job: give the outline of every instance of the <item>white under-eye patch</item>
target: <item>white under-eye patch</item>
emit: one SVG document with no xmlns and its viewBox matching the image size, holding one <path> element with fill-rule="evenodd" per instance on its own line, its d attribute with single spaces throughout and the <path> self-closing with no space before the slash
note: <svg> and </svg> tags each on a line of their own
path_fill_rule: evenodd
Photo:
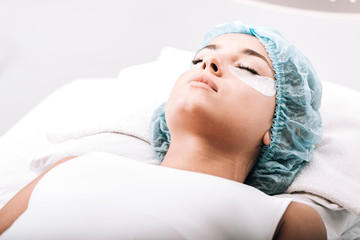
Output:
<svg viewBox="0 0 360 240">
<path fill-rule="evenodd" d="M 266 96 L 274 96 L 276 93 L 276 89 L 275 80 L 271 78 L 257 75 L 251 73 L 244 69 L 241 69 L 237 67 L 230 65 L 229 64 L 228 68 L 231 73 L 236 77 L 242 81 L 249 86 Z"/>
</svg>

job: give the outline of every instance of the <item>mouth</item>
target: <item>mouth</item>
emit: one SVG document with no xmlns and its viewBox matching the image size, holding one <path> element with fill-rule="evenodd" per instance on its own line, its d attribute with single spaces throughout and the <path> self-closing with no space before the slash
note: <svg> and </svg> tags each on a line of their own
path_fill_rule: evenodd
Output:
<svg viewBox="0 0 360 240">
<path fill-rule="evenodd" d="M 195 86 L 204 87 L 210 89 L 215 92 L 218 92 L 218 88 L 216 84 L 207 76 L 203 74 L 199 75 L 201 76 L 196 76 L 196 77 L 189 81 L 189 83 Z"/>
</svg>

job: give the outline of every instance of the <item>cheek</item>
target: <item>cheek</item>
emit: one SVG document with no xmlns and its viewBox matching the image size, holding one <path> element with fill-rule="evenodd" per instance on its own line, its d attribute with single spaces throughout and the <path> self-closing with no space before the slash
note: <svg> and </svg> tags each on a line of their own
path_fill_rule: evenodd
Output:
<svg viewBox="0 0 360 240">
<path fill-rule="evenodd" d="M 171 90 L 167 103 L 167 105 L 172 105 L 175 99 L 176 100 L 180 95 L 182 94 L 180 94 L 184 86 L 186 81 L 187 75 L 186 73 L 183 73 L 177 80 L 173 86 L 172 90 Z"/>
<path fill-rule="evenodd" d="M 259 130 L 267 130 L 271 127 L 274 114 L 275 106 L 275 96 L 273 97 L 267 97 L 263 96 L 259 98 L 255 102 L 254 100 L 254 104 L 250 105 L 253 110 L 253 121 L 256 122 L 259 127 Z"/>
<path fill-rule="evenodd" d="M 228 98 L 226 105 L 227 111 L 229 114 L 233 111 L 232 117 L 235 122 L 240 122 L 245 125 L 250 127 L 252 126 L 262 131 L 271 127 L 273 117 L 275 108 L 275 96 L 271 97 L 267 97 L 248 87 L 241 86 L 241 88 L 237 88 L 237 91 L 233 98 Z M 233 91 L 236 91 L 235 87 Z"/>
<path fill-rule="evenodd" d="M 178 82 L 176 82 L 170 94 L 166 104 L 165 118 L 168 125 L 171 125 L 172 121 L 172 116 L 173 118 L 174 114 L 173 112 L 175 111 L 176 100 L 178 99 L 179 91 Z"/>
<path fill-rule="evenodd" d="M 188 80 L 188 77 L 189 73 L 185 71 L 178 79 L 174 85 L 167 101 L 166 107 L 166 111 L 165 115 L 168 126 L 174 125 L 175 122 L 179 121 L 181 112 L 184 104 L 189 101 L 189 97 L 186 91 L 186 84 Z"/>
</svg>

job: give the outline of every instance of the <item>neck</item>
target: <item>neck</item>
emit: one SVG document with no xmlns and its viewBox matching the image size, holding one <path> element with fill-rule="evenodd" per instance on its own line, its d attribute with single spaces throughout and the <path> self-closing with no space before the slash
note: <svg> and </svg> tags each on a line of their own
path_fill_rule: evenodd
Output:
<svg viewBox="0 0 360 240">
<path fill-rule="evenodd" d="M 172 139 L 169 149 L 161 165 L 167 167 L 203 173 L 212 175 L 224 178 L 243 183 L 251 169 L 250 162 L 250 158 L 246 154 L 236 153 L 228 153 L 221 151 L 221 148 L 217 148 L 200 139 L 188 138 L 182 140 Z"/>
</svg>

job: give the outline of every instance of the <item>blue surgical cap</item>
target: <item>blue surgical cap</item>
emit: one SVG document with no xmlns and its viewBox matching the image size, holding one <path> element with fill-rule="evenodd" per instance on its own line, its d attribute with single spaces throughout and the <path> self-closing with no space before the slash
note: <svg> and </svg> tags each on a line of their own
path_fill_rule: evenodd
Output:
<svg viewBox="0 0 360 240">
<path fill-rule="evenodd" d="M 302 54 L 278 32 L 272 29 L 235 22 L 219 25 L 205 35 L 202 47 L 218 36 L 227 33 L 240 33 L 252 35 L 258 38 L 265 48 L 271 60 L 275 74 L 276 90 L 276 104 L 271 131 L 271 141 L 269 146 L 264 145 L 259 154 L 257 163 L 250 173 L 245 182 L 270 195 L 284 192 L 290 185 L 301 168 L 311 159 L 315 144 L 321 140 L 322 132 L 322 123 L 319 111 L 321 101 L 322 89 L 320 81 L 310 61 Z M 160 161 L 164 158 L 170 143 L 170 133 L 165 120 L 165 102 L 155 111 L 150 124 L 150 134 L 152 147 Z"/>
</svg>

